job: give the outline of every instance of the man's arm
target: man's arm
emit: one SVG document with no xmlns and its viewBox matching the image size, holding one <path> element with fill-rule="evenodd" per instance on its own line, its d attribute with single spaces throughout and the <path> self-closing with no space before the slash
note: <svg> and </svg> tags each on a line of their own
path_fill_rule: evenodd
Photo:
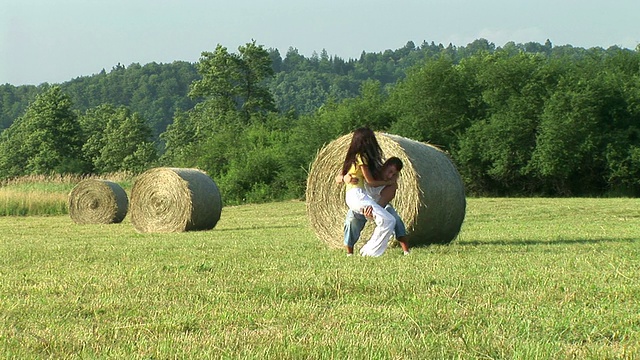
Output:
<svg viewBox="0 0 640 360">
<path fill-rule="evenodd" d="M 392 184 L 396 181 L 392 180 L 378 180 L 373 177 L 373 175 L 367 166 L 361 166 L 362 171 L 364 178 L 364 179 L 369 186 L 374 187 L 383 186 L 387 186 Z"/>
<path fill-rule="evenodd" d="M 384 188 L 380 193 L 380 199 L 378 200 L 378 204 L 383 207 L 384 207 L 395 197 L 397 189 L 397 183 L 392 184 L 394 185 L 389 185 Z"/>
</svg>

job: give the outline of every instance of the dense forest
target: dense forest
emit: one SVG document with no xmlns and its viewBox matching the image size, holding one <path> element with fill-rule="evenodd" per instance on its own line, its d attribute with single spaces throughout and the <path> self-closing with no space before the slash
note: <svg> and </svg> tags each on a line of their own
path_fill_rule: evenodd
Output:
<svg viewBox="0 0 640 360">
<path fill-rule="evenodd" d="M 198 167 L 211 175 L 221 188 L 226 204 L 302 198 L 309 166 L 321 146 L 361 125 L 435 144 L 450 154 L 462 176 L 469 196 L 640 196 L 640 49 L 630 50 L 616 47 L 587 49 L 536 43 L 518 44 L 511 42 L 499 47 L 482 38 L 462 47 L 423 42 L 419 47 L 410 41 L 400 49 L 374 53 L 362 53 L 359 59 L 342 59 L 323 51 L 306 58 L 290 47 L 283 57 L 277 49 L 266 49 L 254 41 L 238 47 L 235 52 L 221 46 L 202 53 L 198 63 L 176 62 L 168 64 L 117 64 L 111 70 L 57 84 L 33 86 L 0 85 L 0 180 L 29 174 L 139 172 L 154 166 Z"/>
</svg>

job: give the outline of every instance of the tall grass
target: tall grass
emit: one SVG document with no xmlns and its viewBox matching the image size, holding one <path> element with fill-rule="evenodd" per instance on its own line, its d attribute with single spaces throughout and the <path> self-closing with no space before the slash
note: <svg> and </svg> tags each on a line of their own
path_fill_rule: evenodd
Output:
<svg viewBox="0 0 640 360">
<path fill-rule="evenodd" d="M 59 175 L 34 175 L 15 178 L 5 180 L 0 183 L 0 216 L 18 216 L 63 215 L 68 214 L 68 194 L 81 180 L 93 178 L 108 179 L 118 183 L 126 190 L 131 188 L 134 175 L 129 173 L 120 172 L 101 175 L 75 175 L 71 174 Z"/>
<path fill-rule="evenodd" d="M 11 216 L 44 215 L 59 215 L 68 213 L 67 202 L 67 194 L 54 192 L 28 191 L 6 188 L 0 189 L 0 215 Z"/>
<path fill-rule="evenodd" d="M 635 199 L 469 199 L 467 216 L 459 238 L 449 245 L 417 248 L 407 257 L 397 248 L 391 248 L 381 258 L 346 257 L 343 251 L 326 249 L 308 226 L 303 202 L 291 202 L 225 207 L 218 225 L 211 231 L 170 234 L 137 234 L 127 219 L 121 224 L 83 226 L 74 224 L 67 216 L 0 218 L 0 358 L 20 359 L 63 358 L 172 359 L 182 358 L 311 359 L 634 359 L 640 357 L 640 207 Z"/>
</svg>

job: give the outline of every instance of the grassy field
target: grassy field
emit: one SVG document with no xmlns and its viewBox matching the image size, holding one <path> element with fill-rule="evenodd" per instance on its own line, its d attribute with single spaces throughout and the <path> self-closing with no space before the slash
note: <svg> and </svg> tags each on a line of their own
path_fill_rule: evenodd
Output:
<svg viewBox="0 0 640 360">
<path fill-rule="evenodd" d="M 406 257 L 399 248 L 391 248 L 381 258 L 346 257 L 343 251 L 327 249 L 315 236 L 306 219 L 304 203 L 296 201 L 224 208 L 220 222 L 212 231 L 171 234 L 137 234 L 127 219 L 121 224 L 79 226 L 65 216 L 0 217 L 0 357 L 9 359 L 76 358 L 150 359 L 219 358 L 288 359 L 640 359 L 640 203 L 634 199 L 468 199 L 467 215 L 460 236 L 451 245 L 416 248 Z"/>
</svg>

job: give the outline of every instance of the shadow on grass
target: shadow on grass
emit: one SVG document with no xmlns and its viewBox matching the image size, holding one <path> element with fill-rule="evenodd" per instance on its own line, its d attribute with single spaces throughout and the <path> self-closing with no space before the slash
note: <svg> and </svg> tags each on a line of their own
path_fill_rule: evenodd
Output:
<svg viewBox="0 0 640 360">
<path fill-rule="evenodd" d="M 609 242 L 614 243 L 629 243 L 639 240 L 632 238 L 602 238 L 598 239 L 568 239 L 546 240 L 509 240 L 487 241 L 460 241 L 456 244 L 463 245 L 467 245 L 476 246 L 480 245 L 515 246 L 544 245 L 560 245 L 583 244 L 590 244 L 605 243 Z"/>
</svg>

